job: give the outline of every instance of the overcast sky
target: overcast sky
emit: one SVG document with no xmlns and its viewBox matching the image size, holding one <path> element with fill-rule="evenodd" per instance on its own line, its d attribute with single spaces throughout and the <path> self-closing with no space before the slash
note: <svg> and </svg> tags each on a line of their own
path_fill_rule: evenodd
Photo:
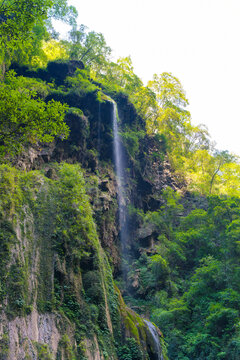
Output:
<svg viewBox="0 0 240 360">
<path fill-rule="evenodd" d="M 114 50 L 113 54 L 116 58 L 120 56 L 131 56 L 136 74 L 146 83 L 154 73 L 170 72 L 180 80 L 187 94 L 190 104 L 189 109 L 192 115 L 193 124 L 206 124 L 213 140 L 216 140 L 218 149 L 226 149 L 240 155 L 240 47 L 240 0 L 98 0 L 70 0 L 69 3 L 75 6 L 79 13 L 78 22 L 88 26 L 90 30 L 102 32 L 108 45 Z"/>
</svg>

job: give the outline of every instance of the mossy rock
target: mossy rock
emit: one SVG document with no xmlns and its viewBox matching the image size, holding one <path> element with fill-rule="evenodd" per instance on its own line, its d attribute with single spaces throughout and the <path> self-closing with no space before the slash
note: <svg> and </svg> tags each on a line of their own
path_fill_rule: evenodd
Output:
<svg viewBox="0 0 240 360">
<path fill-rule="evenodd" d="M 119 308 L 120 314 L 122 321 L 122 336 L 124 339 L 124 343 L 127 344 L 127 340 L 131 338 L 135 340 L 141 351 L 145 359 L 154 359 L 158 360 L 160 354 L 156 352 L 156 345 L 147 324 L 141 316 L 136 313 L 131 309 L 127 307 L 122 297 L 119 288 L 115 287 L 116 292 L 118 293 L 120 306 Z M 163 336 L 160 330 L 153 324 L 158 334 L 161 348 L 161 352 L 164 360 L 167 360 L 166 349 L 164 341 Z"/>
<path fill-rule="evenodd" d="M 71 60 L 59 60 L 57 61 L 49 62 L 47 66 L 47 70 L 49 74 L 49 76 L 54 78 L 56 82 L 57 86 L 63 84 L 67 76 L 73 76 L 76 70 L 79 69 L 84 69 L 84 65 L 81 61 Z"/>
<path fill-rule="evenodd" d="M 125 337 L 131 338 L 131 337 L 135 338 L 135 339 L 139 345 L 142 344 L 146 344 L 146 325 L 144 322 L 143 318 L 136 313 L 131 309 L 127 307 L 124 301 L 118 288 L 117 287 L 115 288 L 118 294 L 120 307 L 119 309 L 123 327 L 125 335 Z"/>
</svg>

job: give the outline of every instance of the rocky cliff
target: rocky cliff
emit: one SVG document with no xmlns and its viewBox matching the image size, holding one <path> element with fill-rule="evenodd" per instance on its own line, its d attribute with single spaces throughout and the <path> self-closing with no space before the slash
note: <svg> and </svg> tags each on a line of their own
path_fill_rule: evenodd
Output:
<svg viewBox="0 0 240 360">
<path fill-rule="evenodd" d="M 66 119 L 71 130 L 70 137 L 64 141 L 59 140 L 52 144 L 39 144 L 26 150 L 24 154 L 14 160 L 14 167 L 2 166 L 0 177 L 1 192 L 0 211 L 1 240 L 0 249 L 1 263 L 0 267 L 1 277 L 0 297 L 1 301 L 0 359 L 95 359 L 167 359 L 163 338 L 159 331 L 159 343 L 161 347 L 157 349 L 153 336 L 142 313 L 142 317 L 126 306 L 120 292 L 114 283 L 113 276 L 121 276 L 121 247 L 119 243 L 118 194 L 116 178 L 113 163 L 112 114 L 112 102 L 96 91 L 85 93 L 75 89 L 62 89 L 50 91 L 46 100 L 53 99 L 68 103 L 70 107 Z M 164 139 L 146 136 L 142 122 L 125 95 L 111 94 L 118 106 L 122 141 L 124 145 L 127 180 L 126 199 L 129 208 L 151 210 L 157 209 L 161 204 L 161 192 L 166 186 L 177 187 L 169 169 L 165 154 Z M 139 229 L 137 220 L 129 212 L 130 232 L 128 247 L 131 254 L 139 252 L 139 243 L 141 248 L 150 249 L 152 229 Z M 59 86 L 63 83 L 65 77 L 73 72 L 72 64 L 56 75 L 49 67 L 47 76 L 55 77 Z"/>
</svg>

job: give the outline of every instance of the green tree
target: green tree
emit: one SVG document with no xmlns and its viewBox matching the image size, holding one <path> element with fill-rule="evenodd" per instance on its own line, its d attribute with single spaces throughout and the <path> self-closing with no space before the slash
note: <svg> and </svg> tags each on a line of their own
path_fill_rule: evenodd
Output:
<svg viewBox="0 0 240 360">
<path fill-rule="evenodd" d="M 159 77 L 156 73 L 153 77 L 153 80 L 148 82 L 148 87 L 155 93 L 158 106 L 157 116 L 150 118 L 147 124 L 148 128 L 154 133 L 161 133 L 165 135 L 167 139 L 169 149 L 168 153 L 171 163 L 176 170 L 183 168 L 183 160 L 182 158 L 186 156 L 189 150 L 189 140 L 193 131 L 193 128 L 190 122 L 190 114 L 188 110 L 186 110 L 188 103 L 185 92 L 179 80 L 170 73 L 162 73 Z"/>
<path fill-rule="evenodd" d="M 2 74 L 4 75 L 6 69 L 12 61 L 25 62 L 30 62 L 32 56 L 37 56 L 41 48 L 42 39 L 49 40 L 51 36 L 48 30 L 52 30 L 51 18 L 61 19 L 72 24 L 74 23 L 77 15 L 76 8 L 67 5 L 67 0 L 3 0 L 0 5 L 0 46 L 1 54 L 0 59 Z"/>
<path fill-rule="evenodd" d="M 240 165 L 238 159 L 236 159 L 236 161 L 227 162 L 222 165 L 221 170 L 221 176 L 220 193 L 232 196 L 240 197 Z"/>
<path fill-rule="evenodd" d="M 15 77 L 13 72 L 8 72 L 5 83 L 0 83 L 0 116 L 1 120 L 0 127 L 0 155 L 3 156 L 7 154 L 14 154 L 22 150 L 23 146 L 29 143 L 44 142 L 52 142 L 55 136 L 59 136 L 63 138 L 67 137 L 69 130 L 67 126 L 64 122 L 64 117 L 67 107 L 58 102 L 52 101 L 46 103 L 37 96 L 37 92 L 33 88 L 37 86 L 37 81 L 31 80 L 21 77 Z"/>
<path fill-rule="evenodd" d="M 52 0 L 52 6 L 49 8 L 48 13 L 48 19 L 52 19 L 60 20 L 67 23 L 72 26 L 76 26 L 76 19 L 78 15 L 78 13 L 75 7 L 71 5 L 68 5 L 68 0 Z"/>
<path fill-rule="evenodd" d="M 106 44 L 103 34 L 92 31 L 87 32 L 87 27 L 82 24 L 78 29 L 75 25 L 69 33 L 70 41 L 67 45 L 69 49 L 69 55 L 71 59 L 79 60 L 83 61 L 86 66 L 91 68 L 95 70 L 105 65 L 111 53 L 111 49 Z"/>
<path fill-rule="evenodd" d="M 31 37 L 32 32 L 34 25 L 38 22 L 44 21 L 47 17 L 47 12 L 51 5 L 51 0 L 6 0 L 1 2 L 0 9 L 0 31 L 1 35 L 0 40 L 2 71 L 4 72 L 4 67 L 9 65 L 14 54 L 17 49 L 23 49 L 27 42 Z"/>
<path fill-rule="evenodd" d="M 210 194 L 214 193 L 216 194 L 220 193 L 221 189 L 227 193 L 227 189 L 228 185 L 226 182 L 226 178 L 224 175 L 224 169 L 230 169 L 230 164 L 234 164 L 235 160 L 234 156 L 227 151 L 215 151 L 213 155 L 206 149 L 199 149 L 194 152 L 190 156 L 186 158 L 184 164 L 186 177 L 189 184 L 189 188 L 195 190 L 199 191 L 203 194 Z M 230 183 L 233 179 L 234 174 L 232 173 L 232 179 L 228 177 L 229 185 L 230 187 Z M 238 179 L 235 175 L 235 181 Z M 231 173 L 228 172 L 229 176 Z"/>
<path fill-rule="evenodd" d="M 179 80 L 170 73 L 164 72 L 159 76 L 155 73 L 152 81 L 149 81 L 148 85 L 156 94 L 158 103 L 160 107 L 164 109 L 168 108 L 172 108 L 176 109 L 179 113 L 183 112 L 188 113 L 185 109 L 188 104 L 189 104 L 182 86 Z"/>
<path fill-rule="evenodd" d="M 147 125 L 150 120 L 150 123 L 154 123 L 154 120 L 157 116 L 157 114 L 156 97 L 154 93 L 150 88 L 143 86 L 139 85 L 141 86 L 138 86 L 134 93 L 130 94 L 130 99 L 134 105 L 138 113 L 146 122 Z M 150 134 L 154 131 L 150 130 Z"/>
</svg>

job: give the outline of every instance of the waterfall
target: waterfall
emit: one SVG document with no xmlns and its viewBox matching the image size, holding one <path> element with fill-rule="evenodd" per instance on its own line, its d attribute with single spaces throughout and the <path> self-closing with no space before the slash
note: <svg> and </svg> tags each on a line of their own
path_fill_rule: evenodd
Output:
<svg viewBox="0 0 240 360">
<path fill-rule="evenodd" d="M 151 334 L 154 344 L 155 349 L 154 349 L 157 356 L 157 360 L 164 360 L 162 352 L 161 344 L 159 339 L 159 335 L 156 328 L 150 321 L 144 320 L 144 321 L 148 327 L 149 330 Z"/>
<path fill-rule="evenodd" d="M 124 154 L 124 150 L 120 139 L 118 125 L 118 120 L 117 105 L 113 102 L 112 118 L 113 126 L 113 148 L 114 162 L 116 174 L 118 191 L 118 202 L 119 216 L 120 238 L 122 250 L 123 260 L 127 260 L 127 248 L 128 230 L 128 226 L 126 196 L 125 192 L 126 188 L 126 183 Z"/>
<path fill-rule="evenodd" d="M 97 136 L 97 145 L 98 157 L 98 161 L 100 160 L 101 156 L 101 104 L 99 101 L 98 114 L 98 119 Z"/>
<path fill-rule="evenodd" d="M 120 238 L 122 250 L 123 266 L 122 265 L 123 276 L 126 282 L 128 268 L 127 261 L 129 255 L 127 249 L 127 243 L 129 234 L 128 229 L 128 216 L 127 205 L 126 188 L 127 182 L 125 172 L 124 149 L 119 135 L 118 120 L 117 106 L 115 102 L 113 102 L 112 114 L 113 136 L 113 153 L 114 163 L 117 181 L 118 198 L 119 220 L 120 234 Z M 162 352 L 161 344 L 159 339 L 159 335 L 155 326 L 151 322 L 144 320 L 148 328 L 152 338 L 154 346 L 154 357 L 158 360 L 164 360 Z"/>
</svg>

